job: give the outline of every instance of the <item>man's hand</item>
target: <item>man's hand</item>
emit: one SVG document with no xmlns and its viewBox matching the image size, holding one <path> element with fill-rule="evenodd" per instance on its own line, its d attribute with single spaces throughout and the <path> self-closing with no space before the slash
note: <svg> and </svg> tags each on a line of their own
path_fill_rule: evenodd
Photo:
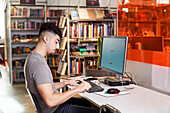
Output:
<svg viewBox="0 0 170 113">
<path fill-rule="evenodd" d="M 82 83 L 83 79 L 81 78 L 75 78 L 67 81 L 65 81 L 66 85 L 76 86 L 80 84 L 77 84 L 77 81 L 81 81 Z"/>
<path fill-rule="evenodd" d="M 92 87 L 91 86 L 88 82 L 84 81 L 81 81 L 83 82 L 76 87 L 78 91 L 79 92 L 83 92 L 88 90 Z"/>
<path fill-rule="evenodd" d="M 86 82 L 81 78 L 76 78 L 66 81 L 65 82 L 66 85 L 77 86 L 76 88 L 79 93 L 82 92 L 89 90 L 91 87 L 91 85 L 87 82 Z M 79 83 L 78 85 L 77 81 L 81 81 L 80 85 Z"/>
</svg>

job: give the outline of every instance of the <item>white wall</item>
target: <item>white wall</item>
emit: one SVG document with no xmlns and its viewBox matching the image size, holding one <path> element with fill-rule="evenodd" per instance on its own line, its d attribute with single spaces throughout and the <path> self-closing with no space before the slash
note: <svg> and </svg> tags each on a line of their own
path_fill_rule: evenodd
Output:
<svg viewBox="0 0 170 113">
<path fill-rule="evenodd" d="M 128 60 L 127 63 L 126 72 L 131 72 L 133 76 L 133 80 L 134 79 L 136 78 L 137 84 L 151 89 L 165 93 L 170 95 L 170 67 L 166 67 L 157 65 L 154 65 L 146 63 L 139 62 Z"/>
</svg>

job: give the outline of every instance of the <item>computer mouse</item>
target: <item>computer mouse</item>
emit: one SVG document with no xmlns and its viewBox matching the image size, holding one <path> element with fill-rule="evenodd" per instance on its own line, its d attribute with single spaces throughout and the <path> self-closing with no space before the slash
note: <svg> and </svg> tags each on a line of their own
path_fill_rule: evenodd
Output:
<svg viewBox="0 0 170 113">
<path fill-rule="evenodd" d="M 112 94 L 119 93 L 121 91 L 119 89 L 115 88 L 111 88 L 107 90 L 107 93 Z"/>
<path fill-rule="evenodd" d="M 81 84 L 83 82 L 79 80 L 76 80 L 77 85 L 78 84 Z"/>
</svg>

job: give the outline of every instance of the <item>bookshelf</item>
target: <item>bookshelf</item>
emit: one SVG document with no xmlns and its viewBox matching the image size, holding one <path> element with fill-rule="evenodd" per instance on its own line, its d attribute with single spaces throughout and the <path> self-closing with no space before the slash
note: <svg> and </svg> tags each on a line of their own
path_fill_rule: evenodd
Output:
<svg viewBox="0 0 170 113">
<path fill-rule="evenodd" d="M 37 43 L 38 39 L 38 35 L 40 27 L 43 22 L 45 22 L 45 13 L 46 13 L 45 9 L 45 5 L 26 5 L 10 4 L 10 34 L 11 38 L 9 38 L 9 49 L 11 50 L 9 53 L 9 57 L 12 59 L 9 59 L 10 65 L 9 64 L 10 76 L 10 80 L 11 84 L 21 84 L 25 82 L 24 75 L 24 66 L 25 60 L 28 55 L 35 47 Z"/>
<path fill-rule="evenodd" d="M 65 25 L 67 28 L 67 35 L 66 33 L 67 39 L 67 61 L 68 65 L 67 72 L 67 77 L 76 76 L 84 76 L 86 72 L 86 69 L 96 69 L 97 65 L 97 61 L 99 56 L 97 52 L 97 43 L 99 35 L 104 36 L 112 36 L 116 35 L 117 31 L 117 20 L 113 18 L 114 19 L 73 19 L 67 18 L 66 21 Z M 84 54 L 80 54 L 80 48 L 86 49 Z"/>
<path fill-rule="evenodd" d="M 55 82 L 59 81 L 60 75 L 62 71 L 62 70 L 59 66 L 59 65 L 64 64 L 66 55 L 66 50 L 64 49 L 57 49 L 55 53 L 48 55 L 46 59 L 52 73 L 54 82 Z M 65 5 L 62 9 L 61 7 L 63 6 L 55 6 L 47 5 L 46 8 L 46 16 L 47 22 L 52 22 L 56 24 L 57 26 L 59 23 L 60 16 L 61 17 L 63 17 L 65 13 L 65 11 L 67 7 Z M 61 28 L 61 31 L 63 31 L 63 28 Z M 65 74 L 64 72 L 63 74 Z"/>
<path fill-rule="evenodd" d="M 71 9 L 75 9 L 78 7 L 76 6 L 65 6 L 45 5 L 47 4 L 41 5 L 25 5 L 13 4 L 9 4 L 10 6 L 10 23 L 9 21 L 10 25 L 9 41 L 9 49 L 8 53 L 9 57 L 10 81 L 13 84 L 24 83 L 23 67 L 25 62 L 25 60 L 29 53 L 33 50 L 37 43 L 38 39 L 38 34 L 41 23 L 46 22 L 53 22 L 57 25 L 60 25 L 59 20 L 61 17 L 65 18 L 65 24 L 63 24 L 61 28 L 62 32 L 65 30 L 65 35 L 62 36 L 67 38 L 66 45 L 65 43 L 66 47 L 58 50 L 55 54 L 47 56 L 46 59 L 48 64 L 50 68 L 55 81 L 58 81 L 60 77 L 69 77 L 74 75 L 70 73 L 70 62 L 74 61 L 76 63 L 80 65 L 80 63 L 82 68 L 81 73 L 79 70 L 79 74 L 84 75 L 85 71 L 82 69 L 86 69 L 84 67 L 95 63 L 89 62 L 91 61 L 95 62 L 98 57 L 97 51 L 94 55 L 92 51 L 91 54 L 85 55 L 75 55 L 70 52 L 70 45 L 75 44 L 81 45 L 85 44 L 86 45 L 90 44 L 96 47 L 97 45 L 97 37 L 99 34 L 97 35 L 91 34 L 91 37 L 86 37 L 82 35 L 82 37 L 76 37 L 72 38 L 71 36 L 72 34 L 70 30 L 72 30 L 71 26 L 74 24 L 76 25 L 80 23 L 85 23 L 86 23 L 88 27 L 90 24 L 92 29 L 93 24 L 96 23 L 96 27 L 99 26 L 105 26 L 101 24 L 106 24 L 105 27 L 108 23 L 111 30 L 109 30 L 110 34 L 108 35 L 115 35 L 117 31 L 117 26 L 116 19 L 86 19 L 70 20 L 67 12 Z M 66 51 L 65 54 L 64 59 L 60 54 L 56 53 L 60 51 Z M 63 71 L 63 67 L 60 71 L 59 66 L 62 62 L 65 68 Z M 107 9 L 107 7 L 97 7 L 97 9 Z M 79 8 L 85 8 L 84 6 L 80 6 Z M 86 7 L 87 9 L 91 8 L 90 7 Z M 63 17 L 66 16 L 68 17 Z"/>
</svg>

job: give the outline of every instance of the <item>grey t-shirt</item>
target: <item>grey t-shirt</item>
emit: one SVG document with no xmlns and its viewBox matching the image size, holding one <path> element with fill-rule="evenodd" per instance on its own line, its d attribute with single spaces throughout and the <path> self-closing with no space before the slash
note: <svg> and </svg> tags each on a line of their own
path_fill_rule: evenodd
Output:
<svg viewBox="0 0 170 113">
<path fill-rule="evenodd" d="M 53 88 L 54 93 L 58 93 L 57 89 L 55 87 L 50 69 L 46 62 L 44 57 L 41 55 L 40 54 L 31 52 L 28 56 L 25 63 L 24 69 L 26 81 L 26 86 L 29 90 L 32 93 L 36 96 L 36 100 L 37 98 L 39 104 L 42 111 L 42 113 L 51 113 L 55 111 L 58 107 L 59 106 L 56 106 L 52 108 L 48 108 L 41 96 L 37 89 L 37 86 L 43 84 L 47 83 L 51 83 Z"/>
</svg>

